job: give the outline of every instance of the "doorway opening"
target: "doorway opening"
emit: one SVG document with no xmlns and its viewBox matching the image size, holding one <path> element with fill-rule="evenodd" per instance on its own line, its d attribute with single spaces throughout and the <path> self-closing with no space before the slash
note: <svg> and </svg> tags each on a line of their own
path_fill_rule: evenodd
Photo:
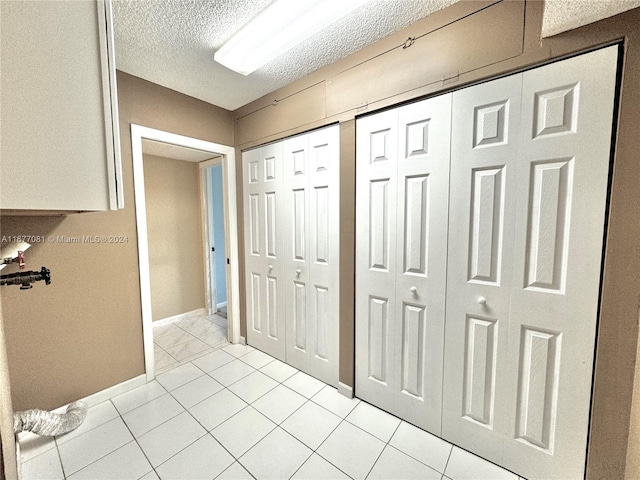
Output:
<svg viewBox="0 0 640 480">
<path fill-rule="evenodd" d="M 149 247 L 143 152 L 144 144 L 148 149 L 149 143 L 162 144 L 163 148 L 174 149 L 188 149 L 202 153 L 211 160 L 202 163 L 202 157 L 195 157 L 189 161 L 201 163 L 199 170 L 199 182 L 204 252 L 185 252 L 182 245 L 175 245 L 176 255 L 184 255 L 184 261 L 188 261 L 190 255 L 202 255 L 205 268 L 205 294 L 207 309 L 211 309 L 214 301 L 211 296 L 211 241 L 208 237 L 209 225 L 208 215 L 211 209 L 207 204 L 208 168 L 216 164 L 221 167 L 222 194 L 225 254 L 225 269 L 227 297 L 227 324 L 228 340 L 232 343 L 237 343 L 240 339 L 239 301 L 239 285 L 235 175 L 235 148 L 133 124 L 131 130 L 136 220 L 138 237 L 140 283 L 146 379 L 151 382 L 155 377 L 155 364 Z"/>
<path fill-rule="evenodd" d="M 209 315 L 216 314 L 227 319 L 227 264 L 224 217 L 224 191 L 222 165 L 220 158 L 203 161 L 200 165 L 203 171 L 205 193 L 204 200 L 206 220 L 205 224 L 207 231 L 206 235 L 209 243 L 206 249 L 210 256 L 209 265 L 208 291 L 209 293 L 208 310 Z"/>
</svg>

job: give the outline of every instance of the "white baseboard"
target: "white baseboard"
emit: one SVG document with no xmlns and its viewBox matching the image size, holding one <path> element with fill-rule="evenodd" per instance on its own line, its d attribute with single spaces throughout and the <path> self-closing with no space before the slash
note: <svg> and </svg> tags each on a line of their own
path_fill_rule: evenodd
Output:
<svg viewBox="0 0 640 480">
<path fill-rule="evenodd" d="M 202 308 L 195 310 L 158 320 L 152 322 L 152 325 L 154 328 L 171 324 L 186 318 L 196 315 L 203 315 L 207 312 L 205 308 Z"/>
<path fill-rule="evenodd" d="M 222 308 L 227 307 L 227 302 L 225 301 L 226 302 L 218 303 L 216 306 L 218 310 Z"/>
<path fill-rule="evenodd" d="M 353 389 L 353 387 L 347 385 L 341 382 L 338 382 L 338 386 L 337 389 L 338 393 L 339 393 L 349 398 L 354 398 Z"/>
<path fill-rule="evenodd" d="M 22 480 L 22 472 L 21 468 L 22 464 L 20 446 L 17 436 L 16 435 L 15 440 L 16 455 L 17 469 L 17 480 Z"/>
</svg>

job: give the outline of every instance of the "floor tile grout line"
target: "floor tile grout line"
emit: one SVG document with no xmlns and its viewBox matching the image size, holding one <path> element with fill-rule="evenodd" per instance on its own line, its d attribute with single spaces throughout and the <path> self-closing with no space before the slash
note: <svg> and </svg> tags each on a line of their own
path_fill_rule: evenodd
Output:
<svg viewBox="0 0 640 480">
<path fill-rule="evenodd" d="M 339 427 L 344 421 L 345 423 L 345 418 L 338 417 L 342 419 L 341 420 L 332 431 L 331 431 L 314 451 L 314 453 L 318 455 L 321 458 L 326 461 L 340 471 L 345 474 L 349 478 L 353 478 L 345 472 L 339 467 L 333 463 L 328 459 L 321 455 L 318 451 L 322 446 L 331 436 Z"/>
<path fill-rule="evenodd" d="M 197 353 L 191 356 L 186 357 L 182 360 L 175 360 L 178 362 L 178 366 L 180 366 L 198 359 L 216 351 L 224 348 L 224 346 L 231 345 L 227 342 L 221 342 L 220 344 L 214 347 L 210 347 L 210 348 Z M 162 372 L 165 373 L 167 372 Z"/>
<path fill-rule="evenodd" d="M 445 476 L 447 469 L 448 466 L 453 452 L 454 446 L 453 444 L 450 444 L 451 446 L 448 457 L 447 458 L 447 462 L 446 462 L 442 473 L 443 477 Z"/>
<path fill-rule="evenodd" d="M 80 472 L 90 466 L 103 459 L 109 455 L 113 453 L 136 440 L 131 431 L 129 430 L 127 425 L 125 423 L 125 426 L 129 431 L 132 437 L 132 439 L 110 451 L 98 458 L 85 465 L 78 470 L 69 474 L 68 476 L 72 476 Z M 65 473 L 65 479 L 68 477 Z M 152 464 L 149 462 L 150 466 Z M 144 450 L 142 453 L 144 454 Z M 124 424 L 124 419 L 123 422 Z M 146 459 L 146 454 L 145 457 Z M 62 458 L 61 461 L 62 463 Z M 63 472 L 64 474 L 64 469 Z"/>
<path fill-rule="evenodd" d="M 399 420 L 399 422 L 386 444 L 433 470 L 443 475 L 452 452 L 454 445 L 440 437 L 435 436 L 429 432 L 418 427 L 400 418 L 365 401 L 360 399 L 360 401 L 375 408 L 384 413 L 386 413 Z M 449 445 L 450 449 L 447 457 L 447 461 L 442 473 L 434 467 L 430 465 L 399 448 L 390 444 L 391 441 L 402 424 L 403 422 L 414 427 L 419 429 L 423 432 L 427 433 L 444 442 Z M 358 425 L 354 424 L 345 417 L 345 421 L 374 437 L 381 441 L 384 441 L 379 438 Z"/>
<path fill-rule="evenodd" d="M 252 479 L 256 480 L 256 477 L 250 472 L 234 457 L 234 462 L 230 465 L 213 479 L 213 480 L 217 479 L 233 466 L 236 463 L 241 466 L 241 468 L 245 471 L 250 475 Z"/>
<path fill-rule="evenodd" d="M 365 478 L 365 480 L 371 475 L 371 473 L 380 459 L 383 453 L 389 446 L 389 445 L 390 444 L 386 443 L 383 448 L 378 455 L 376 459 L 372 465 L 364 478 Z"/>
<path fill-rule="evenodd" d="M 54 436 L 54 440 L 56 451 L 60 464 L 64 480 L 65 479 L 66 480 L 67 476 L 65 472 L 65 468 L 60 451 L 57 441 Z"/>
<path fill-rule="evenodd" d="M 119 416 L 123 417 L 128 414 L 134 411 L 143 406 L 147 405 L 152 402 L 165 395 L 170 392 L 155 379 L 153 381 L 145 384 L 137 388 L 140 388 L 150 384 L 151 383 L 155 382 L 165 391 L 162 394 L 136 406 L 136 407 L 131 409 L 126 412 L 121 412 L 118 408 L 114 402 L 114 407 L 118 413 Z M 129 392 L 135 391 L 134 389 Z M 129 393 L 128 391 L 124 394 Z"/>
</svg>

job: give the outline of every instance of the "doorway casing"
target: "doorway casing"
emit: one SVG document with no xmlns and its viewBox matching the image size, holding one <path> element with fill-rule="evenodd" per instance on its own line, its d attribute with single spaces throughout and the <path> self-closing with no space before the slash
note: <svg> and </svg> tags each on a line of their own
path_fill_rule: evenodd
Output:
<svg viewBox="0 0 640 480">
<path fill-rule="evenodd" d="M 144 139 L 160 142 L 210 153 L 212 157 L 220 156 L 222 165 L 224 213 L 226 251 L 228 260 L 227 271 L 228 302 L 227 306 L 228 320 L 228 339 L 233 343 L 238 343 L 240 339 L 239 294 L 239 279 L 235 163 L 235 151 L 233 147 L 214 143 L 134 124 L 131 125 L 133 172 L 140 280 L 141 301 L 146 380 L 151 382 L 155 377 L 153 335 L 153 324 L 151 302 L 151 288 L 149 264 L 149 256 L 142 144 Z M 207 247 L 209 243 L 207 236 L 208 225 L 206 221 L 206 195 L 201 195 L 203 212 L 203 236 L 205 251 L 200 253 L 205 256 L 205 275 L 207 288 L 211 278 Z M 203 193 L 206 183 L 205 169 L 200 168 L 200 188 Z M 208 289 L 205 298 L 210 298 Z"/>
</svg>

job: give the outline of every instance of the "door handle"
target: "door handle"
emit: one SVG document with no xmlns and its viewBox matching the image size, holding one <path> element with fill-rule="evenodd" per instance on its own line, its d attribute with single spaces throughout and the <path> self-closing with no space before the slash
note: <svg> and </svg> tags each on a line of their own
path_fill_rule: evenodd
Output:
<svg viewBox="0 0 640 480">
<path fill-rule="evenodd" d="M 478 304 L 483 306 L 487 304 L 487 299 L 483 296 L 479 296 L 477 299 Z"/>
<path fill-rule="evenodd" d="M 301 269 L 296 269 L 296 271 L 295 271 L 297 276 L 299 277 L 301 273 Z"/>
<path fill-rule="evenodd" d="M 270 272 L 273 268 L 273 265 L 268 265 L 268 269 Z"/>
<path fill-rule="evenodd" d="M 410 289 L 409 289 L 412 294 L 415 295 L 417 294 L 417 287 L 415 286 L 411 286 Z"/>
</svg>

